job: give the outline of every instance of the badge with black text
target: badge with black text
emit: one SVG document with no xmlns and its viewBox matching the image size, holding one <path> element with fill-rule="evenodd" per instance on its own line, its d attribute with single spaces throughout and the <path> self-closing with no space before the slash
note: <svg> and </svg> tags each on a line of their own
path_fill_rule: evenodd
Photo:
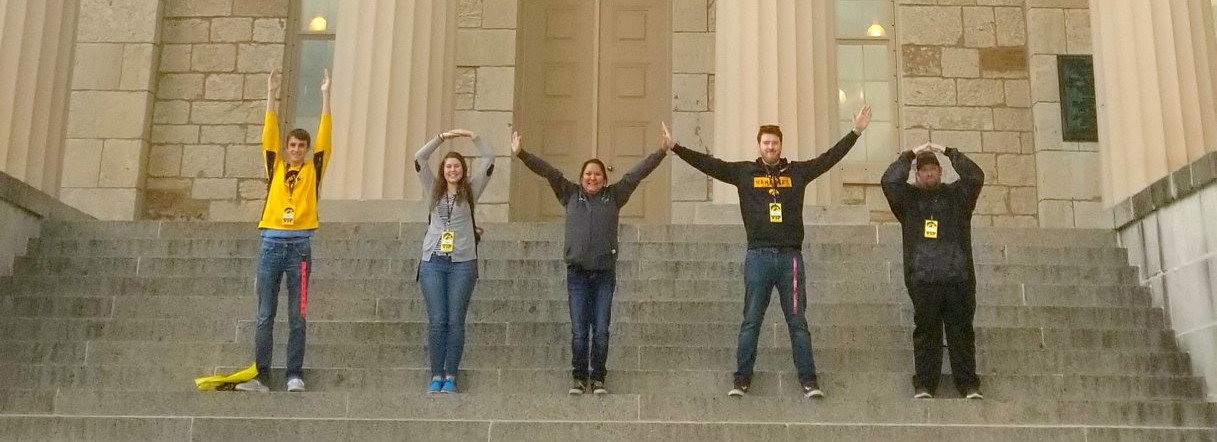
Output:
<svg viewBox="0 0 1217 442">
<path fill-rule="evenodd" d="M 781 203 L 774 202 L 769 204 L 769 218 L 771 223 L 781 223 L 783 219 L 782 207 Z"/>
<path fill-rule="evenodd" d="M 289 226 L 294 225 L 295 217 L 294 208 L 290 206 L 284 208 L 282 219 L 282 224 Z"/>
<path fill-rule="evenodd" d="M 452 253 L 454 250 L 455 236 L 455 232 L 446 230 L 441 233 L 440 240 L 439 244 L 441 253 Z"/>
<path fill-rule="evenodd" d="M 939 221 L 935 220 L 925 220 L 924 237 L 931 239 L 938 239 Z"/>
</svg>

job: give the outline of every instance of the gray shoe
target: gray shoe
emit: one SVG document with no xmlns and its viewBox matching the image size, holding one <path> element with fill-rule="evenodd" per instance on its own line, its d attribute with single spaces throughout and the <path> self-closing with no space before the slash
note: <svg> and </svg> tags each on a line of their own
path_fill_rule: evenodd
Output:
<svg viewBox="0 0 1217 442">
<path fill-rule="evenodd" d="M 302 379 L 297 377 L 293 377 L 287 381 L 287 391 L 292 392 L 305 392 L 305 384 Z"/>
<path fill-rule="evenodd" d="M 234 387 L 235 390 L 242 391 L 262 393 L 266 393 L 270 391 L 269 388 L 262 383 L 258 379 L 255 379 L 245 382 L 239 384 Z"/>
</svg>

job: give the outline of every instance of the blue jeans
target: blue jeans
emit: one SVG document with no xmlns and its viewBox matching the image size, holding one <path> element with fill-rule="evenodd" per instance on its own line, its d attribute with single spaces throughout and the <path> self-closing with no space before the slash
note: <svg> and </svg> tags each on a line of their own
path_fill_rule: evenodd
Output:
<svg viewBox="0 0 1217 442">
<path fill-rule="evenodd" d="M 312 273 L 311 238 L 276 239 L 263 237 L 257 271 L 256 286 L 258 297 L 258 310 L 255 337 L 255 360 L 260 381 L 267 382 L 272 358 L 274 321 L 276 316 L 279 288 L 286 275 L 288 305 L 289 333 L 287 352 L 287 378 L 301 377 L 305 348 L 306 313 L 309 277 Z"/>
<path fill-rule="evenodd" d="M 606 376 L 606 364 L 610 332 L 612 299 L 615 289 L 615 270 L 586 270 L 578 266 L 568 266 L 567 280 L 572 332 L 572 374 L 575 379 L 586 379 L 603 382 Z M 589 370 L 589 335 L 591 339 L 590 346 L 590 373 Z"/>
<path fill-rule="evenodd" d="M 459 370 L 464 344 L 465 321 L 470 299 L 478 276 L 477 261 L 453 262 L 449 256 L 433 255 L 429 261 L 421 261 L 419 271 L 419 283 L 426 307 L 428 320 L 427 340 L 432 376 L 456 376 Z"/>
<path fill-rule="evenodd" d="M 759 331 L 774 287 L 777 288 L 781 305 L 787 324 L 793 352 L 793 358 L 801 384 L 816 380 L 816 372 L 812 356 L 810 336 L 805 316 L 807 302 L 805 278 L 807 269 L 800 251 L 795 249 L 748 249 L 745 262 L 745 283 L 746 289 L 742 322 L 738 338 L 737 367 L 734 377 L 737 382 L 750 383 L 756 356 Z"/>
</svg>

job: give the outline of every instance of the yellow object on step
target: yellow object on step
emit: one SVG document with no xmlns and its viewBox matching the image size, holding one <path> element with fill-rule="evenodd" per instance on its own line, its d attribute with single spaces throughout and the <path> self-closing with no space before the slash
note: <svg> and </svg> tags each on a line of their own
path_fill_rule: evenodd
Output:
<svg viewBox="0 0 1217 442">
<path fill-rule="evenodd" d="M 195 383 L 198 391 L 225 391 L 232 390 L 236 385 L 253 379 L 259 374 L 256 365 L 251 364 L 251 366 L 245 369 L 225 375 L 215 375 L 196 378 Z"/>
</svg>

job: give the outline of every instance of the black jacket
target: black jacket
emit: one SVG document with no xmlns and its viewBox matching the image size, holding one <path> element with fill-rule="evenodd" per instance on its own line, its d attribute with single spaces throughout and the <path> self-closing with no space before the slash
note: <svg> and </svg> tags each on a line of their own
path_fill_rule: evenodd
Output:
<svg viewBox="0 0 1217 442">
<path fill-rule="evenodd" d="M 805 188 L 813 180 L 829 170 L 846 156 L 859 137 L 851 131 L 840 140 L 832 148 L 815 158 L 807 161 L 789 161 L 782 157 L 776 166 L 766 166 L 759 157 L 756 161 L 727 162 L 678 145 L 672 149 L 679 157 L 695 168 L 713 178 L 737 187 L 741 213 L 746 231 L 748 248 L 791 248 L 800 250 L 804 239 L 803 209 Z M 782 223 L 770 222 L 768 205 L 774 201 L 782 205 Z M 773 180 L 769 177 L 776 177 L 777 187 L 773 187 Z M 771 190 L 776 190 L 776 196 L 771 194 Z"/>
<path fill-rule="evenodd" d="M 615 268 L 618 249 L 619 209 L 625 205 L 642 180 L 657 168 L 666 154 L 663 150 L 650 155 L 625 174 L 619 181 L 602 189 L 593 196 L 586 193 L 580 185 L 565 178 L 562 173 L 535 155 L 522 151 L 518 156 L 530 170 L 547 180 L 559 201 L 566 209 L 565 232 L 565 262 L 589 270 L 607 270 Z"/>
<path fill-rule="evenodd" d="M 956 148 L 947 148 L 944 152 L 961 178 L 957 182 L 942 185 L 935 189 L 924 189 L 908 184 L 907 180 L 915 154 L 906 151 L 887 169 L 882 178 L 882 188 L 893 212 L 902 225 L 904 272 L 906 284 L 976 283 L 971 242 L 971 219 L 985 179 L 983 170 Z M 926 220 L 938 221 L 937 238 L 926 238 Z"/>
</svg>

